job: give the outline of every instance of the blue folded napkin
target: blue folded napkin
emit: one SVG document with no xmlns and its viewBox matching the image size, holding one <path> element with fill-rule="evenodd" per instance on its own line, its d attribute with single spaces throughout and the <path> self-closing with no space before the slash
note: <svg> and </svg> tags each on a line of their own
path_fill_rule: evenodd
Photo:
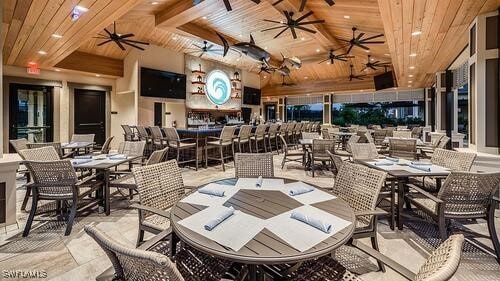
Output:
<svg viewBox="0 0 500 281">
<path fill-rule="evenodd" d="M 214 219 L 212 219 L 205 224 L 204 227 L 206 230 L 210 231 L 212 230 L 222 222 L 234 214 L 235 210 L 231 205 L 229 208 L 225 208 L 225 210 L 218 214 L 217 215 Z"/>
<path fill-rule="evenodd" d="M 116 160 L 127 159 L 127 155 L 123 154 L 118 154 L 109 156 L 107 157 L 110 159 Z"/>
<path fill-rule="evenodd" d="M 262 187 L 263 180 L 262 176 L 259 176 L 256 181 L 256 187 Z"/>
<path fill-rule="evenodd" d="M 413 161 L 409 164 L 413 165 L 422 166 L 432 166 L 432 163 L 428 162 Z"/>
<path fill-rule="evenodd" d="M 297 211 L 293 211 L 291 215 L 291 219 L 292 218 L 302 222 L 314 227 L 326 233 L 330 233 L 332 228 L 331 224 L 325 223 L 318 219 L 312 218 L 307 215 Z"/>
<path fill-rule="evenodd" d="M 387 160 L 380 160 L 382 161 L 378 161 L 373 164 L 376 166 L 390 166 L 394 165 L 395 162 Z"/>
<path fill-rule="evenodd" d="M 79 156 L 75 156 L 74 159 L 92 159 L 92 155 L 77 155 Z"/>
<path fill-rule="evenodd" d="M 292 187 L 289 191 L 289 195 L 292 196 L 294 196 L 310 192 L 314 190 L 315 189 L 311 186 L 307 185 L 303 184 L 305 185 L 296 186 Z"/>
<path fill-rule="evenodd" d="M 224 190 L 220 190 L 213 187 L 207 186 L 205 186 L 199 189 L 198 190 L 199 193 L 221 197 L 223 197 L 225 193 L 225 191 Z"/>
<path fill-rule="evenodd" d="M 87 163 L 92 161 L 92 159 L 75 159 L 71 160 L 71 161 L 73 165 L 78 165 Z"/>
<path fill-rule="evenodd" d="M 409 167 L 420 170 L 427 172 L 430 172 L 431 171 L 431 167 L 426 165 L 416 165 L 410 164 Z"/>
<path fill-rule="evenodd" d="M 397 158 L 390 157 L 386 156 L 385 159 L 393 162 L 399 162 L 399 159 Z"/>
</svg>

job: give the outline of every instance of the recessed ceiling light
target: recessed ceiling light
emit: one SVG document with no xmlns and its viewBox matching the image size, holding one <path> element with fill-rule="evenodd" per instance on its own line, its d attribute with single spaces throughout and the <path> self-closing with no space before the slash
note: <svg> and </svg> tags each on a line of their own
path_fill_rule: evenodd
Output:
<svg viewBox="0 0 500 281">
<path fill-rule="evenodd" d="M 51 35 L 53 38 L 57 38 L 58 39 L 62 38 L 62 35 L 60 35 L 55 33 Z"/>
<path fill-rule="evenodd" d="M 201 17 L 206 20 L 208 18 L 205 16 Z"/>
<path fill-rule="evenodd" d="M 304 76 L 304 79 L 308 79 L 309 77 L 308 76 Z"/>
<path fill-rule="evenodd" d="M 301 37 L 301 40 L 304 41 L 306 39 L 303 37 Z"/>
<path fill-rule="evenodd" d="M 369 60 L 373 61 L 376 59 L 372 58 Z"/>
<path fill-rule="evenodd" d="M 269 48 L 266 46 L 263 48 L 266 50 Z"/>
<path fill-rule="evenodd" d="M 367 72 L 368 70 L 368 68 L 365 68 L 363 71 Z"/>
<path fill-rule="evenodd" d="M 150 3 L 153 5 L 157 5 L 160 3 L 156 1 L 154 1 Z"/>
<path fill-rule="evenodd" d="M 88 10 L 88 8 L 78 5 L 76 6 L 75 6 L 74 10 L 77 10 L 81 12 L 87 12 Z"/>
<path fill-rule="evenodd" d="M 370 50 L 365 50 L 366 53 L 370 53 Z"/>
<path fill-rule="evenodd" d="M 27 64 L 31 65 L 35 65 L 38 63 L 32 61 Z"/>
<path fill-rule="evenodd" d="M 239 57 L 238 59 L 237 57 L 236 61 L 240 61 Z"/>
<path fill-rule="evenodd" d="M 409 69 L 415 69 L 415 67 L 414 66 L 410 66 Z"/>
<path fill-rule="evenodd" d="M 243 35 L 241 34 L 237 35 L 240 37 L 243 37 Z"/>
<path fill-rule="evenodd" d="M 316 52 L 319 53 L 320 51 L 319 47 L 317 50 L 316 48 Z"/>
<path fill-rule="evenodd" d="M 360 92 L 364 92 L 364 90 L 360 90 Z"/>
<path fill-rule="evenodd" d="M 412 83 L 414 81 L 408 81 L 408 83 Z"/>
<path fill-rule="evenodd" d="M 342 16 L 346 19 L 350 19 L 350 17 L 351 16 L 347 15 Z"/>
<path fill-rule="evenodd" d="M 389 53 L 385 53 L 384 56 L 390 56 L 390 54 Z"/>
<path fill-rule="evenodd" d="M 79 19 L 82 14 L 88 11 L 88 9 L 84 7 L 78 5 L 74 7 L 70 16 L 72 21 L 75 21 Z"/>
<path fill-rule="evenodd" d="M 305 95 L 310 96 L 309 92 L 308 94 Z"/>
<path fill-rule="evenodd" d="M 406 86 L 409 88 L 411 88 L 411 85 Z"/>
<path fill-rule="evenodd" d="M 46 51 L 40 50 L 37 52 L 41 55 L 45 55 L 48 53 Z"/>
<path fill-rule="evenodd" d="M 396 90 L 398 88 L 395 87 L 392 89 Z"/>
<path fill-rule="evenodd" d="M 412 57 L 416 57 L 418 55 L 416 53 L 412 53 L 408 56 Z"/>
<path fill-rule="evenodd" d="M 329 62 L 328 60 L 327 64 L 331 64 L 330 60 Z"/>
<path fill-rule="evenodd" d="M 410 77 L 410 78 L 414 76 L 411 74 L 407 76 Z"/>
<path fill-rule="evenodd" d="M 62 70 L 58 69 L 53 69 L 57 72 L 60 72 Z"/>
<path fill-rule="evenodd" d="M 268 76 L 263 76 L 264 79 L 268 78 L 266 77 Z"/>
<path fill-rule="evenodd" d="M 179 38 L 176 36 L 175 36 L 171 39 L 176 40 Z"/>
<path fill-rule="evenodd" d="M 417 36 L 421 34 L 423 32 L 419 31 L 415 31 L 410 34 L 413 36 Z"/>
<path fill-rule="evenodd" d="M 100 75 L 99 74 L 95 74 L 96 77 L 100 77 Z"/>
</svg>

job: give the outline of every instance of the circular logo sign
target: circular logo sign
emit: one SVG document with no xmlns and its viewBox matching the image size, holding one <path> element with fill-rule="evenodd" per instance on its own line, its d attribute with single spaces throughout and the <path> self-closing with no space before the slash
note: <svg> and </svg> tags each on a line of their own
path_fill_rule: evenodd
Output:
<svg viewBox="0 0 500 281">
<path fill-rule="evenodd" d="M 206 79 L 205 89 L 206 95 L 211 102 L 217 105 L 222 105 L 226 103 L 229 99 L 231 94 L 231 87 L 230 80 L 227 74 L 220 70 L 214 70 L 209 72 Z"/>
</svg>

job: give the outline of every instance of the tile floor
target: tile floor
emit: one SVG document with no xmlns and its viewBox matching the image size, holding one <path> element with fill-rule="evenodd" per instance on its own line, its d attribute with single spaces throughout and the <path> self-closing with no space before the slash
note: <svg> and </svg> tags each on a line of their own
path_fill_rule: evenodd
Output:
<svg viewBox="0 0 500 281">
<path fill-rule="evenodd" d="M 13 278 L 6 278 L 4 270 L 40 270 L 47 273 L 46 280 L 92 280 L 110 265 L 108 259 L 96 243 L 84 233 L 83 226 L 87 224 L 94 225 L 118 241 L 131 246 L 135 246 L 137 227 L 137 212 L 129 207 L 130 201 L 116 198 L 112 201 L 112 211 L 110 216 L 94 213 L 88 216 L 77 218 L 71 235 L 66 237 L 63 235 L 65 224 L 58 222 L 35 223 L 30 235 L 26 238 L 22 238 L 21 234 L 28 213 L 18 212 L 18 227 L 0 228 L 0 280 L 17 280 Z M 379 242 L 382 253 L 394 259 L 415 272 L 429 254 L 439 243 L 436 227 L 419 219 L 407 220 L 403 231 L 391 231 L 384 219 L 379 224 Z M 492 245 L 490 240 L 485 238 L 468 239 L 464 247 L 463 257 L 459 270 L 452 280 L 500 280 L 500 267 L 491 254 Z M 330 172 L 322 172 L 314 178 L 297 163 L 289 162 L 284 170 L 280 169 L 282 154 L 275 157 L 275 175 L 305 181 L 327 188 L 334 184 Z M 234 168 L 228 164 L 224 173 L 219 165 L 197 171 L 183 167 L 183 178 L 186 186 L 196 186 L 217 179 L 234 177 Z M 388 268 L 386 273 L 372 271 L 377 268 L 373 266 L 352 268 L 355 272 L 360 273 L 363 280 L 406 280 Z M 472 229 L 488 236 L 486 222 L 478 219 L 477 223 L 469 222 L 455 226 Z M 17 194 L 18 210 L 25 191 L 20 186 Z M 500 232 L 500 212 L 496 212 L 497 232 Z M 365 262 L 367 257 L 360 256 Z"/>
</svg>

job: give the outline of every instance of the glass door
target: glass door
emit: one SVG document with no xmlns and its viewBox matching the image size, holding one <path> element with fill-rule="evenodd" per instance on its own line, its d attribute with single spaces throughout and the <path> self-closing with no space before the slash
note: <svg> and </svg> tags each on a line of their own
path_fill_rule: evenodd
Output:
<svg viewBox="0 0 500 281">
<path fill-rule="evenodd" d="M 32 142 L 49 142 L 53 141 L 53 87 L 18 84 L 10 84 L 10 95 L 9 120 L 10 130 L 9 139 L 14 139 L 25 138 Z"/>
</svg>

